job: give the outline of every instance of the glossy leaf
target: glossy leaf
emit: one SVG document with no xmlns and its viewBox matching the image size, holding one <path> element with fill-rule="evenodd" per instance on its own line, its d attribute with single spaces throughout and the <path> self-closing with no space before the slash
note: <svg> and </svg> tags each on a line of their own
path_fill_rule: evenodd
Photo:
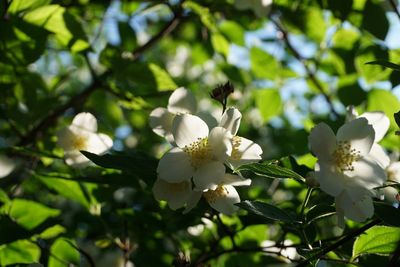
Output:
<svg viewBox="0 0 400 267">
<path fill-rule="evenodd" d="M 292 217 L 283 210 L 273 205 L 266 203 L 258 201 L 247 201 L 247 200 L 237 204 L 235 204 L 241 208 L 246 210 L 252 213 L 266 218 L 278 221 L 289 223 L 294 223 L 295 221 Z"/>
<path fill-rule="evenodd" d="M 276 179 L 280 179 L 291 178 L 300 181 L 304 181 L 305 179 L 301 176 L 295 172 L 287 168 L 282 167 L 275 164 L 273 163 L 266 162 L 262 163 L 256 163 L 244 165 L 240 166 L 237 170 L 240 171 L 244 170 L 253 172 L 254 173 L 260 176 L 263 176 L 269 178 Z"/>
<path fill-rule="evenodd" d="M 370 254 L 389 255 L 394 252 L 394 251 L 400 243 L 400 228 L 396 227 L 378 226 L 374 226 L 358 237 L 355 242 L 353 248 L 353 258 L 357 257 L 363 254 Z"/>
<path fill-rule="evenodd" d="M 50 267 L 64 267 L 67 263 L 68 265 L 72 264 L 78 266 L 80 262 L 80 255 L 76 248 L 76 245 L 74 241 L 66 238 L 58 238 L 53 244 L 50 249 L 51 254 L 48 265 Z"/>
</svg>

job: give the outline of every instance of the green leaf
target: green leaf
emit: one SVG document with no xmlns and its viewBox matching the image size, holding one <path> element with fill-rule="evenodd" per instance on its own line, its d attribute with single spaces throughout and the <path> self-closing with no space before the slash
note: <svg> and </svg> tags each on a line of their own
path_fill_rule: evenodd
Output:
<svg viewBox="0 0 400 267">
<path fill-rule="evenodd" d="M 10 209 L 10 215 L 16 222 L 24 227 L 29 230 L 31 230 L 41 224 L 49 218 L 57 216 L 61 213 L 59 210 L 47 207 L 39 203 L 32 201 L 18 198 L 13 200 L 9 203 Z"/>
<path fill-rule="evenodd" d="M 299 181 L 304 182 L 305 180 L 302 176 L 291 170 L 277 165 L 269 162 L 267 162 L 262 163 L 254 163 L 240 166 L 237 170 L 240 171 L 244 170 L 253 172 L 257 175 L 262 176 L 269 178 L 276 179 L 280 179 L 291 178 Z"/>
<path fill-rule="evenodd" d="M 13 264 L 29 264 L 34 262 L 38 262 L 40 257 L 40 248 L 34 243 L 30 241 L 26 240 L 19 240 L 12 243 L 5 245 L 0 245 L 0 266 L 7 266 Z"/>
<path fill-rule="evenodd" d="M 354 244 L 353 249 L 353 258 L 357 257 L 363 254 L 370 254 L 389 255 L 394 252 L 394 251 L 400 243 L 400 228 L 396 227 L 378 226 L 374 226 L 366 231 L 366 232 L 357 238 Z"/>
<path fill-rule="evenodd" d="M 361 25 L 364 29 L 368 31 L 376 37 L 382 40 L 384 40 L 388 32 L 389 28 L 389 23 L 384 10 L 381 5 L 381 1 L 377 0 L 367 0 L 364 7 L 363 12 L 363 16 L 362 25 Z"/>
<path fill-rule="evenodd" d="M 54 190 L 56 192 L 60 195 L 65 197 L 66 198 L 71 200 L 76 201 L 86 207 L 89 208 L 90 204 L 87 199 L 79 183 L 79 182 L 71 180 L 63 180 L 55 178 L 50 178 L 46 176 L 36 175 L 34 176 L 37 178 L 43 183 L 50 189 Z"/>
<path fill-rule="evenodd" d="M 339 78 L 338 85 L 338 96 L 341 102 L 346 106 L 352 105 L 357 106 L 361 104 L 366 100 L 367 96 L 367 92 L 362 89 L 358 82 L 358 76 L 356 75 L 352 75 L 350 76 L 343 76 Z"/>
<path fill-rule="evenodd" d="M 183 7 L 191 10 L 200 17 L 201 22 L 212 32 L 217 32 L 217 27 L 214 18 L 211 13 L 209 9 L 210 8 L 204 7 L 193 1 L 186 1 L 183 3 Z"/>
<path fill-rule="evenodd" d="M 63 267 L 71 265 L 74 265 L 79 266 L 80 264 L 80 253 L 77 251 L 75 242 L 69 239 L 65 238 L 58 238 L 53 244 L 50 249 L 50 253 L 51 252 L 48 266 L 51 267 Z"/>
<path fill-rule="evenodd" d="M 251 47 L 250 52 L 251 70 L 255 77 L 261 79 L 268 79 L 273 80 L 277 78 L 278 71 L 279 69 L 279 65 L 275 58 L 271 55 L 265 51 L 261 49 L 256 47 Z"/>
<path fill-rule="evenodd" d="M 158 91 L 173 90 L 178 87 L 167 72 L 160 67 L 155 64 L 151 63 L 150 62 L 149 67 L 149 68 L 153 74 L 156 82 Z"/>
<path fill-rule="evenodd" d="M 399 111 L 395 113 L 394 114 L 394 119 L 398 127 L 400 127 L 400 111 Z"/>
<path fill-rule="evenodd" d="M 321 203 L 310 208 L 306 215 L 307 223 L 310 223 L 316 220 L 329 216 L 333 215 L 337 212 L 336 211 L 335 207 Z"/>
<path fill-rule="evenodd" d="M 264 123 L 266 123 L 273 117 L 279 115 L 282 111 L 283 106 L 280 94 L 277 89 L 260 89 L 262 90 L 258 90 L 254 91 L 254 97 L 256 106 L 258 109 L 263 119 Z"/>
<path fill-rule="evenodd" d="M 372 90 L 368 93 L 367 100 L 367 110 L 370 111 L 382 111 L 389 117 L 391 126 L 391 130 L 395 128 L 396 123 L 394 119 L 393 114 L 400 110 L 400 103 L 396 96 L 391 92 L 389 91 L 381 90 L 375 89 L 377 90 Z"/>
<path fill-rule="evenodd" d="M 40 238 L 45 239 L 52 239 L 60 235 L 61 234 L 66 232 L 66 229 L 62 226 L 58 224 L 48 228 L 41 233 L 39 235 Z"/>
<path fill-rule="evenodd" d="M 235 204 L 241 208 L 246 210 L 254 214 L 270 219 L 287 223 L 294 223 L 295 221 L 292 217 L 283 210 L 275 206 L 271 205 L 270 204 L 258 201 L 249 201 L 248 200 Z"/>
<path fill-rule="evenodd" d="M 355 65 L 358 72 L 368 83 L 373 83 L 377 81 L 387 80 L 390 74 L 391 70 L 383 66 L 375 64 L 374 65 L 370 64 L 365 64 L 369 62 L 380 61 L 384 61 L 388 60 L 389 56 L 388 50 L 384 47 L 379 45 L 372 45 L 364 48 L 360 49 L 356 57 L 355 61 Z"/>
<path fill-rule="evenodd" d="M 54 33 L 58 41 L 63 45 L 69 48 L 73 52 L 79 52 L 88 49 L 89 47 L 86 36 L 80 24 L 74 16 L 67 12 L 65 8 L 58 5 L 48 5 L 40 7 L 29 12 L 23 17 L 25 21 L 34 25 L 40 26 L 53 33 Z"/>
<path fill-rule="evenodd" d="M 93 162 L 101 167 L 121 170 L 143 180 L 148 181 L 155 181 L 156 177 L 157 160 L 146 155 L 141 153 L 137 153 L 123 154 L 122 153 L 118 154 L 117 153 L 113 154 L 97 155 L 86 151 L 82 151 L 83 154 Z"/>
<path fill-rule="evenodd" d="M 379 202 L 374 202 L 374 207 L 375 213 L 379 219 L 380 218 L 385 224 L 386 225 L 400 227 L 400 219 L 399 221 L 400 215 L 400 210 L 395 208 L 392 206 L 385 203 Z"/>
<path fill-rule="evenodd" d="M 366 64 L 374 65 L 378 65 L 395 70 L 396 71 L 400 71 L 400 65 L 398 65 L 394 63 L 384 60 L 375 60 L 377 61 L 373 61 L 365 63 Z"/>
<path fill-rule="evenodd" d="M 345 20 L 348 16 L 351 13 L 353 4 L 353 0 L 328 0 L 327 5 L 328 7 L 332 12 L 334 16 L 342 20 Z"/>
<path fill-rule="evenodd" d="M 212 33 L 211 38 L 211 42 L 213 47 L 215 51 L 227 57 L 229 53 L 229 43 L 225 38 L 224 36 L 218 33 Z"/>
<path fill-rule="evenodd" d="M 232 42 L 240 46 L 244 46 L 245 44 L 244 39 L 245 35 L 245 31 L 241 25 L 234 21 L 228 20 L 224 20 L 223 22 L 219 24 L 219 28 L 222 33 Z"/>
<path fill-rule="evenodd" d="M 50 0 L 12 0 L 10 5 L 7 11 L 11 14 L 19 13 L 25 11 L 29 9 L 33 9 L 41 6 L 46 5 L 52 1 Z"/>
<path fill-rule="evenodd" d="M 10 201 L 9 197 L 8 196 L 4 190 L 0 189 L 0 203 L 6 203 Z"/>
</svg>

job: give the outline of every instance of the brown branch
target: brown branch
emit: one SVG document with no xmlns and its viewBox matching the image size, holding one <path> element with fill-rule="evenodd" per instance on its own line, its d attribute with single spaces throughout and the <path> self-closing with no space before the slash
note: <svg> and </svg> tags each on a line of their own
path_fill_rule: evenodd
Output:
<svg viewBox="0 0 400 267">
<path fill-rule="evenodd" d="M 48 116 L 44 118 L 35 126 L 23 136 L 21 138 L 17 145 L 18 146 L 25 146 L 33 142 L 46 131 L 49 127 L 53 125 L 62 114 L 68 109 L 74 107 L 78 107 L 84 104 L 91 94 L 97 89 L 105 86 L 103 81 L 113 72 L 110 70 L 108 70 L 99 76 L 97 76 L 92 71 L 93 79 L 93 83 L 84 90 L 79 93 L 71 98 L 70 100 L 60 107 L 50 112 Z M 157 43 L 160 39 L 173 31 L 179 23 L 182 15 L 183 10 L 179 8 L 179 12 L 174 13 L 174 17 L 155 35 L 144 44 L 136 49 L 132 52 L 133 60 L 137 59 L 145 52 Z"/>
<path fill-rule="evenodd" d="M 324 248 L 319 252 L 313 255 L 309 258 L 299 263 L 296 267 L 302 267 L 307 266 L 310 262 L 311 261 L 319 258 L 323 256 L 329 252 L 334 250 L 338 248 L 347 242 L 358 236 L 370 228 L 382 222 L 380 219 L 376 219 L 360 228 L 353 231 L 343 237 L 336 242 Z"/>
<path fill-rule="evenodd" d="M 300 54 L 294 47 L 291 43 L 289 39 L 288 33 L 283 27 L 280 23 L 272 19 L 271 20 L 272 22 L 279 31 L 281 32 L 283 41 L 284 41 L 287 47 L 292 53 L 295 58 L 302 64 L 305 69 L 307 74 L 307 78 L 315 85 L 318 90 L 323 96 L 324 98 L 327 102 L 330 108 L 331 113 L 338 118 L 339 114 L 338 113 L 335 109 L 332 102 L 331 98 L 325 91 L 321 83 L 320 83 L 315 75 L 315 72 L 311 70 L 305 60 Z"/>
<path fill-rule="evenodd" d="M 392 6 L 393 10 L 400 20 L 400 14 L 397 8 L 397 6 L 395 0 L 389 0 L 390 5 Z"/>
</svg>

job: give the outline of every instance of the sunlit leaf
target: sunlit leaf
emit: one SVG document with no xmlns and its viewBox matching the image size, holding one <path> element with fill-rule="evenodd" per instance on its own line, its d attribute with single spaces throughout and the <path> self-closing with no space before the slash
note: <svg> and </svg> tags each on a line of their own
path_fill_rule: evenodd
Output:
<svg viewBox="0 0 400 267">
<path fill-rule="evenodd" d="M 291 178 L 300 181 L 304 181 L 304 178 L 295 172 L 291 170 L 277 165 L 272 163 L 266 162 L 262 163 L 254 163 L 240 166 L 237 170 L 240 171 L 244 170 L 253 172 L 254 173 L 260 176 L 263 176 L 268 178 L 277 179 Z"/>
<path fill-rule="evenodd" d="M 392 92 L 384 90 L 380 90 L 376 89 L 377 90 L 372 90 L 368 93 L 367 100 L 367 110 L 370 111 L 382 111 L 389 117 L 390 121 L 391 128 L 395 128 L 396 123 L 395 122 L 393 115 L 394 114 L 400 110 L 400 102 L 397 98 Z"/>
<path fill-rule="evenodd" d="M 20 240 L 9 244 L 0 246 L 0 266 L 7 266 L 13 264 L 27 264 L 39 261 L 40 255 L 40 249 L 35 243 L 28 240 Z"/>
<path fill-rule="evenodd" d="M 50 249 L 51 254 L 50 257 L 48 266 L 51 267 L 63 267 L 67 266 L 71 264 L 78 266 L 79 266 L 80 262 L 80 255 L 75 246 L 76 246 L 75 242 L 72 240 L 65 238 L 58 238 L 53 244 Z"/>
<path fill-rule="evenodd" d="M 363 254 L 369 254 L 390 255 L 397 248 L 400 243 L 400 228 L 396 227 L 378 226 L 374 226 L 358 237 L 355 242 L 353 248 L 353 258 L 357 257 Z"/>
<path fill-rule="evenodd" d="M 278 90 L 272 89 L 262 89 L 254 91 L 254 97 L 256 106 L 258 109 L 265 123 L 269 121 L 272 117 L 279 115 L 282 111 L 283 105 L 280 94 Z"/>
<path fill-rule="evenodd" d="M 17 198 L 10 203 L 9 202 L 10 210 L 10 216 L 16 220 L 16 222 L 25 227 L 26 229 L 30 230 L 34 228 L 42 223 L 49 218 L 57 216 L 60 214 L 60 210 L 47 207 L 42 204 L 29 200 Z"/>
</svg>

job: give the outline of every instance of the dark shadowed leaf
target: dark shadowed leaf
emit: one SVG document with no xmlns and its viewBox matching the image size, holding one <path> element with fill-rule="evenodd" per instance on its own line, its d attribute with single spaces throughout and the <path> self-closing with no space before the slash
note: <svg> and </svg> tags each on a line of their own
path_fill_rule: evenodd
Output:
<svg viewBox="0 0 400 267">
<path fill-rule="evenodd" d="M 288 223 L 295 223 L 295 220 L 287 213 L 283 210 L 275 206 L 271 205 L 270 204 L 258 201 L 247 201 L 247 200 L 236 204 L 239 207 L 257 215 L 262 216 L 266 218 L 278 221 L 280 221 Z"/>
</svg>

